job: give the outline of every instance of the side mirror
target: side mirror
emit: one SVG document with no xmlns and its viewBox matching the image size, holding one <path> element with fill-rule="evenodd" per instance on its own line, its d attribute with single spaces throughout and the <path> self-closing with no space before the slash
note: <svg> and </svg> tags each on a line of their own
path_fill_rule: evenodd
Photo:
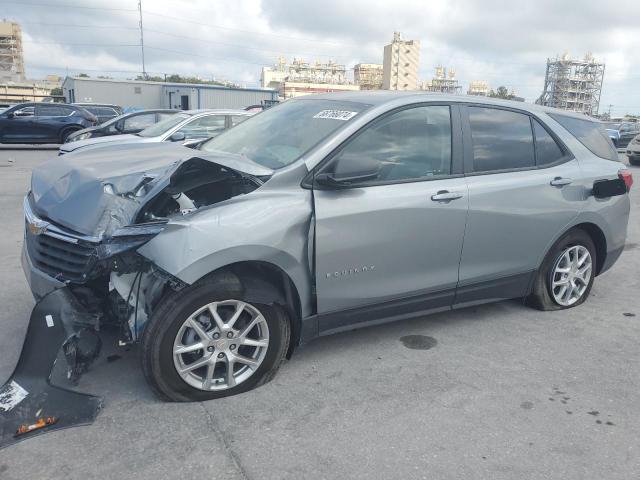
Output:
<svg viewBox="0 0 640 480">
<path fill-rule="evenodd" d="M 360 183 L 377 179 L 379 174 L 381 165 L 377 160 L 375 160 L 357 155 L 350 154 L 346 155 L 341 155 L 337 158 L 338 162 L 333 172 L 321 172 L 315 176 L 315 180 L 318 185 L 332 189 L 353 187 Z"/>
<path fill-rule="evenodd" d="M 122 121 L 117 121 L 114 126 L 117 131 L 120 132 L 124 133 L 124 122 Z"/>
<path fill-rule="evenodd" d="M 175 142 L 180 142 L 185 140 L 186 138 L 186 136 L 184 132 L 177 131 L 179 132 L 174 132 L 169 138 L 170 141 Z"/>
<path fill-rule="evenodd" d="M 15 117 L 15 116 L 14 112 L 10 112 L 6 114 L 6 118 L 11 119 Z"/>
</svg>

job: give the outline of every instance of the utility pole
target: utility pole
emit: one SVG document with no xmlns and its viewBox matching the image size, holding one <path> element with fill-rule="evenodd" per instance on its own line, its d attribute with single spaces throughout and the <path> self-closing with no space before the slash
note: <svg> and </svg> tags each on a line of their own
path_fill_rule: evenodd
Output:
<svg viewBox="0 0 640 480">
<path fill-rule="evenodd" d="M 138 0 L 139 19 L 140 37 L 141 46 L 142 64 L 142 74 L 144 79 L 148 78 L 147 77 L 146 69 L 145 64 L 144 41 L 143 31 L 142 8 L 142 0 Z"/>
</svg>

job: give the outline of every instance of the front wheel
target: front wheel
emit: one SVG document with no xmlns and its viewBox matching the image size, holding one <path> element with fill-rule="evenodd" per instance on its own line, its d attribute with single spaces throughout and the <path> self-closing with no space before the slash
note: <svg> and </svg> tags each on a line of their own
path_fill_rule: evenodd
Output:
<svg viewBox="0 0 640 480">
<path fill-rule="evenodd" d="M 145 329 L 141 344 L 143 371 L 152 389 L 163 399 L 173 401 L 201 401 L 233 395 L 255 388 L 271 379 L 285 356 L 289 344 L 290 328 L 284 309 L 277 305 L 250 303 L 242 299 L 242 293 L 237 283 L 225 281 L 224 277 L 192 286 L 167 299 L 159 305 Z"/>
<path fill-rule="evenodd" d="M 541 310 L 556 310 L 570 308 L 582 304 L 588 297 L 592 287 L 596 271 L 596 249 L 590 236 L 582 230 L 576 229 L 564 235 L 549 251 L 536 277 L 532 294 L 527 298 L 527 302 L 532 306 Z"/>
</svg>

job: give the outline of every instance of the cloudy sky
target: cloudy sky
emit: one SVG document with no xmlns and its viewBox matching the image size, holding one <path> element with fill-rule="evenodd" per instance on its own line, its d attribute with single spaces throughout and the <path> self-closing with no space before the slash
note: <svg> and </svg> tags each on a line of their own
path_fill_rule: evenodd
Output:
<svg viewBox="0 0 640 480">
<path fill-rule="evenodd" d="M 547 56 L 553 57 L 566 51 L 579 58 L 588 52 L 607 64 L 600 110 L 607 111 L 611 103 L 612 114 L 640 113 L 640 0 L 619 0 L 609 3 L 599 0 L 385 0 L 170 0 L 142 0 L 146 64 L 147 71 L 152 74 L 174 73 L 229 80 L 251 86 L 258 85 L 261 66 L 273 64 L 280 55 L 315 60 L 333 60 L 350 66 L 359 62 L 382 63 L 383 45 L 390 41 L 394 31 L 401 31 L 404 38 L 421 40 L 420 79 L 430 79 L 437 64 L 454 68 L 465 92 L 470 80 L 487 80 L 493 88 L 505 85 L 532 102 L 542 91 Z M 137 0 L 0 0 L 0 16 L 22 23 L 27 74 L 31 78 L 38 78 L 50 73 L 62 75 L 84 72 L 92 76 L 107 75 L 117 78 L 131 78 L 141 71 L 140 35 L 138 28 Z"/>
</svg>

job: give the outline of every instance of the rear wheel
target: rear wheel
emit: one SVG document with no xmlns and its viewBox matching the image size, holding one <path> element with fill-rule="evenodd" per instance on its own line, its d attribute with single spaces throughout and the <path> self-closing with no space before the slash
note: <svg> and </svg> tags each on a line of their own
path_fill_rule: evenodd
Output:
<svg viewBox="0 0 640 480">
<path fill-rule="evenodd" d="M 528 297 L 527 302 L 532 306 L 541 310 L 556 310 L 569 308 L 579 305 L 585 301 L 591 291 L 596 271 L 596 249 L 590 236 L 582 230 L 576 229 L 564 235 L 549 251 L 537 275 L 532 294 Z"/>
<path fill-rule="evenodd" d="M 224 277 L 206 281 L 188 288 L 161 303 L 147 325 L 142 340 L 142 368 L 151 387 L 163 399 L 174 401 L 202 401 L 237 394 L 254 388 L 268 381 L 274 376 L 288 349 L 290 330 L 288 318 L 281 306 L 246 302 L 236 282 L 227 281 Z"/>
</svg>

